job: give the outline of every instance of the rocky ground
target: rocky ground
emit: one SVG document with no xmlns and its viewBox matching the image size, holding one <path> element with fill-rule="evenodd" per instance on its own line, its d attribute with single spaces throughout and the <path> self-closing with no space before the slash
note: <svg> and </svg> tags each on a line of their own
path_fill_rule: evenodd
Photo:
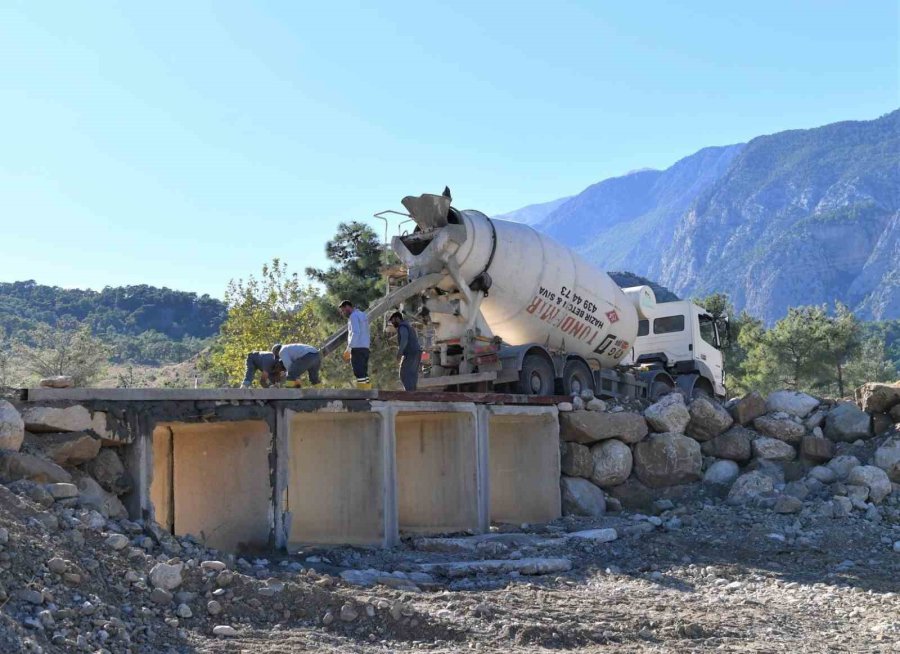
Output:
<svg viewBox="0 0 900 654">
<path fill-rule="evenodd" d="M 344 548 L 296 553 L 280 560 L 238 560 L 125 520 L 104 520 L 97 512 L 40 500 L 36 485 L 20 484 L 13 489 L 0 486 L 0 582 L 0 651 L 172 652 L 429 651 L 529 651 L 571 649 L 614 652 L 695 651 L 900 651 L 900 508 L 896 496 L 879 509 L 879 519 L 858 511 L 844 518 L 824 517 L 812 501 L 797 514 L 780 514 L 770 509 L 735 507 L 699 488 L 676 506 L 662 499 L 648 515 L 626 512 L 595 518 L 566 518 L 549 525 L 504 530 L 476 537 L 414 539 L 391 551 Z"/>
<path fill-rule="evenodd" d="M 155 524 L 130 521 L 120 500 L 133 484 L 117 450 L 121 447 L 84 407 L 22 409 L 0 400 L 0 652 L 244 652 L 461 650 L 643 652 L 700 651 L 900 652 L 900 385 L 870 387 L 859 404 L 827 402 L 797 393 L 752 394 L 724 408 L 707 401 L 668 396 L 650 407 L 616 405 L 576 397 L 561 416 L 562 518 L 550 524 L 498 526 L 489 534 L 410 538 L 392 550 L 344 547 L 241 558 L 206 548 L 190 537 L 174 537 Z"/>
</svg>

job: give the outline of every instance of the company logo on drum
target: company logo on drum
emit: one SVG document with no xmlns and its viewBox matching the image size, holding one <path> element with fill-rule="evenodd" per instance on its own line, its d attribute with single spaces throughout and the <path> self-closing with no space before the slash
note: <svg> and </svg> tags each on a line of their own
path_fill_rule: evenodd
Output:
<svg viewBox="0 0 900 654">
<path fill-rule="evenodd" d="M 608 319 L 610 323 L 616 323 L 619 319 L 617 312 L 614 310 L 610 311 L 605 313 L 607 314 L 605 314 Z"/>
</svg>

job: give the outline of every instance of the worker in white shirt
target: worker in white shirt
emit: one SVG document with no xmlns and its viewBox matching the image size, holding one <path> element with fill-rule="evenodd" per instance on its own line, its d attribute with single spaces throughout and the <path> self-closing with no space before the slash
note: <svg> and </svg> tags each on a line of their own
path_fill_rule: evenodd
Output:
<svg viewBox="0 0 900 654">
<path fill-rule="evenodd" d="M 348 342 L 345 354 L 345 360 L 348 354 L 354 374 L 356 387 L 363 389 L 371 389 L 371 381 L 368 374 L 368 365 L 370 353 L 370 338 L 368 318 L 365 312 L 355 308 L 350 300 L 345 300 L 340 303 L 339 308 L 342 314 L 348 321 Z"/>
<path fill-rule="evenodd" d="M 321 355 L 316 347 L 305 344 L 298 343 L 285 345 L 275 344 L 272 348 L 272 354 L 279 360 L 287 374 L 286 387 L 300 387 L 299 379 L 305 371 L 309 375 L 310 385 L 316 385 L 320 383 L 319 373 L 321 366 Z"/>
</svg>

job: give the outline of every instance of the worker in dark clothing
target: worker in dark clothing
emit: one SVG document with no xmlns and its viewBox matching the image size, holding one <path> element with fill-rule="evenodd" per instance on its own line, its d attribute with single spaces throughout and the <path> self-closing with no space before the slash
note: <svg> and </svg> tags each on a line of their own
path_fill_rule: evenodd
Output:
<svg viewBox="0 0 900 654">
<path fill-rule="evenodd" d="M 399 374 L 402 385 L 406 391 L 416 391 L 417 383 L 422 352 L 415 329 L 405 320 L 400 312 L 394 312 L 389 320 L 397 331 L 398 339 L 398 351 L 397 355 L 400 360 Z"/>
<path fill-rule="evenodd" d="M 279 382 L 281 378 L 281 370 L 276 356 L 270 352 L 253 351 L 248 354 L 246 360 L 246 370 L 244 379 L 240 388 L 250 388 L 254 380 L 256 373 L 260 371 L 260 385 L 265 388 Z"/>
<path fill-rule="evenodd" d="M 286 345 L 275 344 L 272 349 L 272 353 L 279 361 L 287 375 L 286 387 L 300 387 L 299 377 L 307 371 L 311 385 L 316 385 L 320 383 L 319 373 L 321 366 L 321 357 L 318 348 L 306 344 L 299 343 Z"/>
</svg>

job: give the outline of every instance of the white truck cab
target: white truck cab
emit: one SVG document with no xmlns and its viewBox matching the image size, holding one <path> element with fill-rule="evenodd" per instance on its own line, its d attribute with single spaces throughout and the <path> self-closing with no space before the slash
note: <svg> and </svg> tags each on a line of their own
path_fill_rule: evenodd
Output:
<svg viewBox="0 0 900 654">
<path fill-rule="evenodd" d="M 705 309 L 687 300 L 654 304 L 653 309 L 642 311 L 638 325 L 638 334 L 629 359 L 633 365 L 659 366 L 679 376 L 679 385 L 692 381 L 691 388 L 684 388 L 693 394 L 705 394 L 721 397 L 725 395 L 723 358 L 721 350 L 724 334 L 719 331 L 725 327 L 716 321 Z M 697 373 L 694 380 L 689 379 L 691 373 Z"/>
</svg>

